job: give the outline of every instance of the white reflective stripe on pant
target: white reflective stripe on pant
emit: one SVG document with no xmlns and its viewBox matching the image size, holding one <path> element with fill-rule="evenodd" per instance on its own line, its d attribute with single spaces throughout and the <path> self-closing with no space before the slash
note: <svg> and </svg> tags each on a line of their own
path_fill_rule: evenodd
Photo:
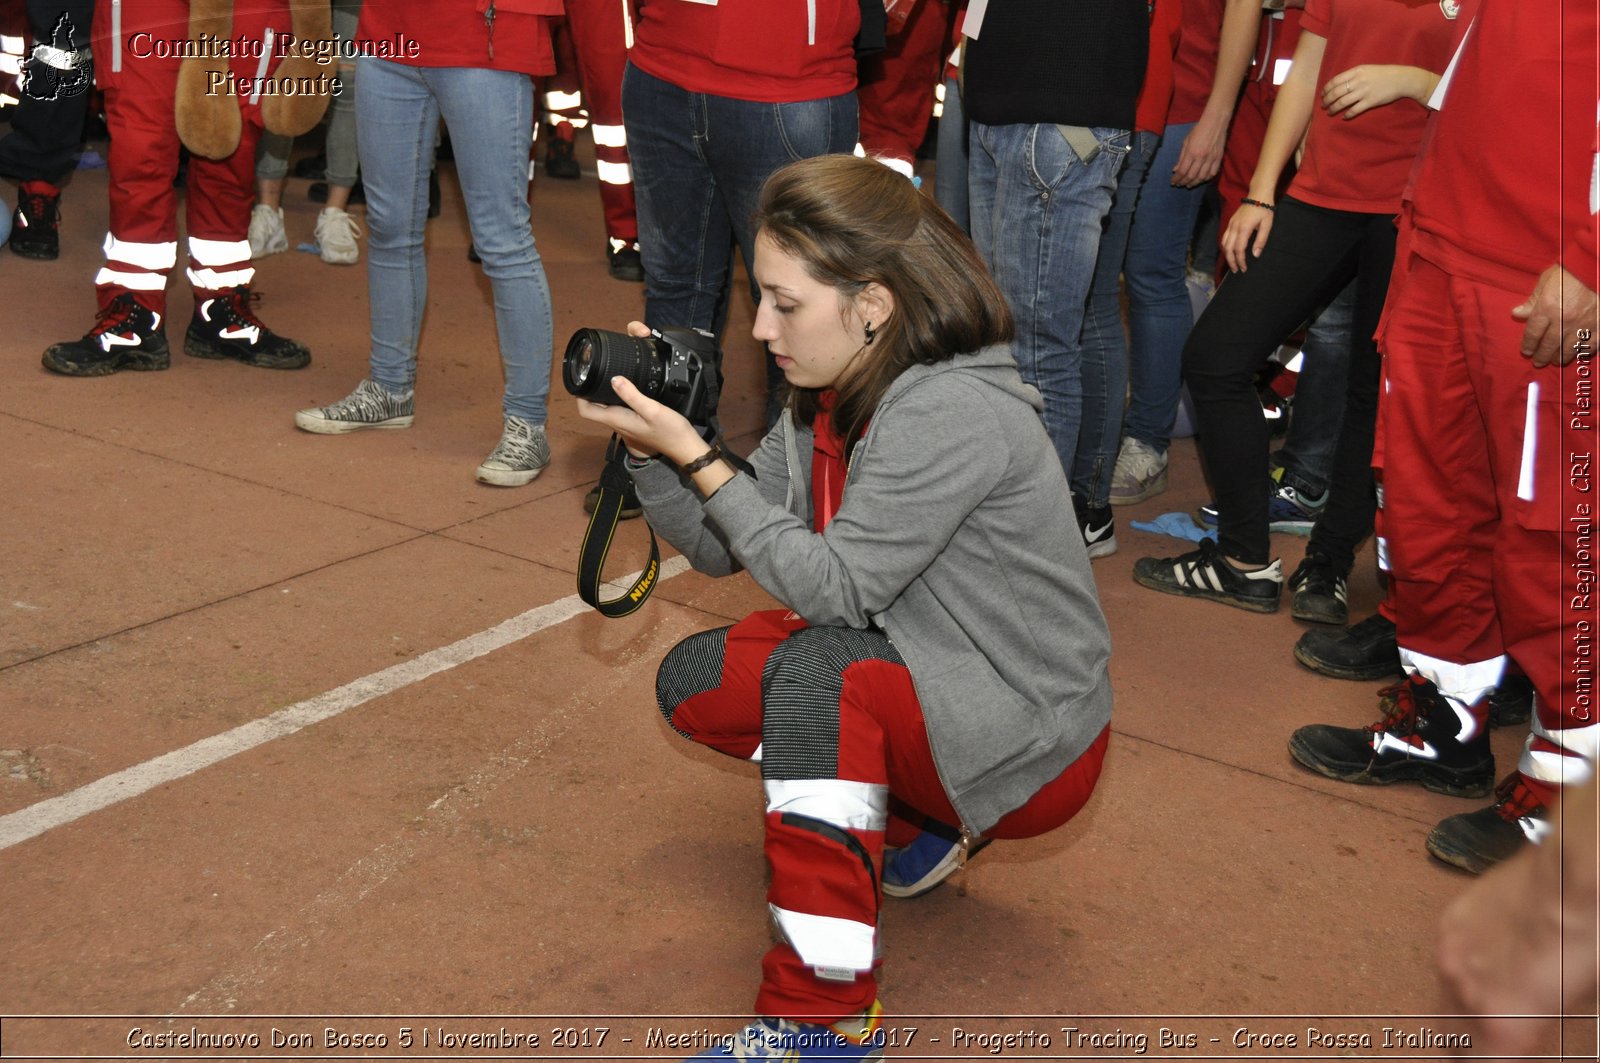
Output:
<svg viewBox="0 0 1600 1063">
<path fill-rule="evenodd" d="M 104 267 L 95 274 L 94 282 L 95 286 L 112 285 L 136 291 L 161 291 L 165 289 L 167 278 L 163 273 L 147 272 L 131 273 L 114 270 L 109 267 Z"/>
<path fill-rule="evenodd" d="M 632 183 L 631 168 L 629 164 L 612 162 L 596 159 L 597 176 L 601 182 L 613 185 L 627 185 Z"/>
<path fill-rule="evenodd" d="M 177 241 L 154 243 L 122 241 L 108 233 L 103 244 L 103 252 L 108 262 L 115 262 L 150 270 L 162 271 L 169 270 L 177 263 Z"/>
<path fill-rule="evenodd" d="M 1474 705 L 1499 684 L 1503 675 L 1506 662 L 1504 655 L 1482 661 L 1467 663 L 1455 663 L 1437 659 L 1402 646 L 1399 651 L 1402 665 L 1408 675 L 1415 674 L 1433 683 L 1443 696 L 1462 707 Z"/>
<path fill-rule="evenodd" d="M 769 904 L 770 913 L 781 934 L 805 963 L 814 967 L 838 968 L 856 971 L 870 971 L 874 963 L 876 931 L 872 926 L 850 920 L 790 911 Z"/>
<path fill-rule="evenodd" d="M 1518 767 L 1525 776 L 1544 783 L 1560 786 L 1580 785 L 1588 781 L 1593 773 L 1600 739 L 1600 725 L 1594 724 L 1582 727 L 1548 730 L 1541 723 L 1536 712 Z M 1557 749 L 1541 748 L 1547 743 Z"/>
<path fill-rule="evenodd" d="M 627 143 L 625 131 L 625 127 L 620 125 L 604 125 L 596 123 L 590 127 L 596 147 L 625 148 Z"/>
<path fill-rule="evenodd" d="M 188 241 L 189 252 L 194 261 L 201 266 L 221 266 L 250 261 L 252 254 L 248 240 L 228 241 L 213 240 L 190 237 Z"/>
<path fill-rule="evenodd" d="M 845 780 L 816 779 L 812 780 L 764 780 L 768 814 L 789 814 L 802 816 L 848 830 L 867 831 L 883 831 L 887 825 L 889 792 L 887 786 Z"/>
<path fill-rule="evenodd" d="M 187 272 L 188 279 L 195 288 L 206 290 L 220 290 L 229 289 L 249 284 L 254 277 L 254 268 L 228 271 L 218 271 L 207 268 L 197 270 L 190 268 Z"/>
</svg>

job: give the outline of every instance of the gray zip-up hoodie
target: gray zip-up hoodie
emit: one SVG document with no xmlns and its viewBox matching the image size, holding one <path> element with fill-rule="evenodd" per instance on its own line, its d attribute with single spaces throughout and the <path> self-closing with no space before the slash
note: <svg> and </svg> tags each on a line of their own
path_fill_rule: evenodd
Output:
<svg viewBox="0 0 1600 1063">
<path fill-rule="evenodd" d="M 638 496 L 653 527 L 703 572 L 720 576 L 744 567 L 774 597 L 814 625 L 882 628 L 904 659 L 912 676 L 943 785 L 965 826 L 979 834 L 1028 799 L 1084 752 L 1110 720 L 1109 637 L 1061 466 L 1038 415 L 1043 404 L 1036 390 L 1022 382 L 1008 346 L 998 346 L 907 370 L 889 387 L 851 459 L 841 506 L 822 534 L 813 531 L 810 481 L 813 436 L 786 413 L 750 458 L 758 478 L 740 474 L 704 502 L 669 466 L 658 462 L 633 472 Z"/>
</svg>

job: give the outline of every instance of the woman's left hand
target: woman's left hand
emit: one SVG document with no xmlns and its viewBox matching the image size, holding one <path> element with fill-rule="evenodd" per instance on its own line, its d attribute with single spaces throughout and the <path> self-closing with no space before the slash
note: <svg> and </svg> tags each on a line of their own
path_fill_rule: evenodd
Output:
<svg viewBox="0 0 1600 1063">
<path fill-rule="evenodd" d="M 618 376 L 611 379 L 612 390 L 627 405 L 623 406 L 597 404 L 584 399 L 577 400 L 579 414 L 584 418 L 604 425 L 621 436 L 628 450 L 637 457 L 663 456 L 678 465 L 693 461 L 704 453 L 708 447 L 697 431 L 682 414 L 646 396 L 627 378 Z"/>
<path fill-rule="evenodd" d="M 1403 98 L 1417 98 L 1422 89 L 1418 75 L 1425 73 L 1411 66 L 1367 64 L 1351 68 L 1332 77 L 1325 85 L 1322 96 L 1322 105 L 1332 115 L 1341 115 L 1346 119 L 1351 119 L 1369 110 L 1389 104 Z"/>
</svg>

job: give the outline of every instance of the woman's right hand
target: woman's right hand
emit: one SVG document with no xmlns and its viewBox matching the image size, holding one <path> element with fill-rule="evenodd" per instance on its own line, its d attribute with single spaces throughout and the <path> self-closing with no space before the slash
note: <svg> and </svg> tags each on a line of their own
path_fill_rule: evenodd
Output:
<svg viewBox="0 0 1600 1063">
<path fill-rule="evenodd" d="M 1265 208 L 1243 203 L 1235 212 L 1220 245 L 1231 272 L 1246 273 L 1249 259 L 1259 257 L 1265 248 L 1273 224 L 1273 212 Z"/>
</svg>

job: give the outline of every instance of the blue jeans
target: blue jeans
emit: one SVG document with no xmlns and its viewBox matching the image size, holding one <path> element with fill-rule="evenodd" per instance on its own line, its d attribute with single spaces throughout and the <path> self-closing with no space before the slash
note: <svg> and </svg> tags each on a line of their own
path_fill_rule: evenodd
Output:
<svg viewBox="0 0 1600 1063">
<path fill-rule="evenodd" d="M 958 79 L 951 77 L 944 80 L 945 93 L 942 114 L 938 120 L 936 140 L 935 199 L 965 231 L 971 231 L 968 180 L 968 128 Z"/>
<path fill-rule="evenodd" d="M 1043 421 L 1066 473 L 1074 468 L 1082 406 L 1080 333 L 1105 217 L 1111 206 L 1119 168 L 1129 150 L 1129 130 L 1093 128 L 1098 148 L 1085 163 L 1055 125 L 970 123 L 970 197 L 973 240 L 1010 306 L 1016 322 L 1013 350 L 1023 379 L 1040 390 L 1044 401 Z"/>
<path fill-rule="evenodd" d="M 448 127 L 473 239 L 492 289 L 500 356 L 505 375 L 504 412 L 543 425 L 551 370 L 553 326 L 550 292 L 530 228 L 527 189 L 528 157 L 534 117 L 531 80 L 524 74 L 476 68 L 415 67 L 364 56 L 357 61 L 357 135 L 369 223 L 368 271 L 372 337 L 371 378 L 383 387 L 402 391 L 413 387 L 417 345 L 426 304 L 427 270 L 423 239 L 428 207 L 428 180 L 440 116 Z"/>
<path fill-rule="evenodd" d="M 737 243 L 751 277 L 751 299 L 760 302 L 753 275 L 754 231 L 752 221 L 762 185 L 774 170 L 799 159 L 854 150 L 858 126 L 855 94 L 780 104 L 745 101 L 684 90 L 629 65 L 622 81 L 624 121 L 633 173 L 645 284 L 645 321 L 653 327 L 696 327 L 720 333 L 726 318 L 725 292 L 732 273 L 732 244 Z M 768 355 L 769 422 L 775 418 L 774 401 L 785 381 Z"/>
<path fill-rule="evenodd" d="M 1149 176 L 1132 221 L 1124 270 L 1130 321 L 1130 398 L 1122 432 L 1165 453 L 1169 445 L 1182 387 L 1181 369 L 1184 343 L 1195 320 L 1186 283 L 1189 248 L 1206 185 L 1182 189 L 1170 183 L 1183 143 L 1195 123 L 1167 126 L 1149 170 Z"/>
<path fill-rule="evenodd" d="M 1308 328 L 1302 349 L 1303 357 L 1296 384 L 1288 434 L 1277 456 L 1284 470 L 1284 481 L 1315 496 L 1328 488 L 1343 418 L 1358 284 L 1353 280 L 1317 315 Z"/>
<path fill-rule="evenodd" d="M 1086 309 L 1081 338 L 1083 403 L 1078 448 L 1070 479 L 1073 492 L 1095 509 L 1109 505 L 1110 482 L 1120 444 L 1128 377 L 1128 346 L 1122 318 L 1120 284 L 1132 219 L 1161 134 L 1135 130 L 1127 160 L 1121 172 L 1101 238 Z"/>
</svg>

